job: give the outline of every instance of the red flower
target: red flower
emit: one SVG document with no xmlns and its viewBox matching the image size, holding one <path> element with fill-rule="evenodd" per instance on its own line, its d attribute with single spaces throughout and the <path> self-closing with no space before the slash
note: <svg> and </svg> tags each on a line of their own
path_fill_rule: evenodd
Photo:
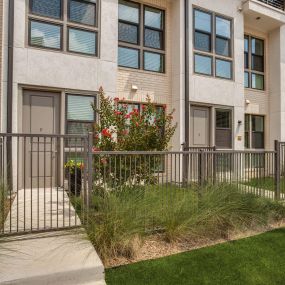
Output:
<svg viewBox="0 0 285 285">
<path fill-rule="evenodd" d="M 102 133 L 103 136 L 111 138 L 112 135 L 111 134 L 108 129 L 104 129 L 103 128 Z"/>
<path fill-rule="evenodd" d="M 101 161 L 102 164 L 106 165 L 107 163 L 107 159 L 106 158 L 102 158 Z"/>
<path fill-rule="evenodd" d="M 93 145 L 92 152 L 96 152 L 101 150 L 100 149 L 94 146 Z"/>
<path fill-rule="evenodd" d="M 114 111 L 115 115 L 118 115 L 116 116 L 123 114 L 119 111 Z"/>
<path fill-rule="evenodd" d="M 130 117 L 130 114 L 126 114 L 125 117 L 127 119 L 131 118 Z"/>
<path fill-rule="evenodd" d="M 123 133 L 123 135 L 127 135 L 128 134 L 128 130 L 124 130 Z"/>
<path fill-rule="evenodd" d="M 120 99 L 117 97 L 115 97 L 114 100 L 116 102 L 118 102 Z"/>
<path fill-rule="evenodd" d="M 137 121 L 135 124 L 138 128 L 139 124 Z"/>
</svg>

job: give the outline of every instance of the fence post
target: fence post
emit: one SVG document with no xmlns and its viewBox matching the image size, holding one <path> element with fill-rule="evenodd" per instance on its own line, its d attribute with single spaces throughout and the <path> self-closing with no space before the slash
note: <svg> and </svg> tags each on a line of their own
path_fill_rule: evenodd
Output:
<svg viewBox="0 0 285 285">
<path fill-rule="evenodd" d="M 182 185 L 185 187 L 187 187 L 188 179 L 188 174 L 189 168 L 188 170 L 189 162 L 189 157 L 190 153 L 187 154 L 183 153 L 182 160 Z M 185 152 L 189 150 L 187 149 L 186 146 L 184 142 L 182 145 L 182 149 L 184 153 Z"/>
<path fill-rule="evenodd" d="M 90 132 L 88 134 L 88 150 L 87 148 L 88 156 L 88 176 L 87 174 L 88 179 L 87 196 L 87 206 L 89 209 L 89 206 L 91 198 L 93 186 L 93 134 L 94 133 Z"/>
<path fill-rule="evenodd" d="M 280 142 L 277 140 L 275 140 L 275 152 L 274 169 L 274 186 L 275 196 L 275 200 L 280 200 L 280 178 L 281 174 L 280 169 Z"/>
<path fill-rule="evenodd" d="M 205 160 L 205 154 L 204 150 L 201 149 L 198 156 L 198 182 L 199 186 L 204 186 L 205 180 L 205 169 L 206 165 Z"/>
<path fill-rule="evenodd" d="M 214 151 L 213 156 L 213 184 L 216 184 L 216 165 L 217 167 L 216 162 L 216 153 L 217 149 L 215 145 L 213 148 L 213 153 Z"/>
</svg>

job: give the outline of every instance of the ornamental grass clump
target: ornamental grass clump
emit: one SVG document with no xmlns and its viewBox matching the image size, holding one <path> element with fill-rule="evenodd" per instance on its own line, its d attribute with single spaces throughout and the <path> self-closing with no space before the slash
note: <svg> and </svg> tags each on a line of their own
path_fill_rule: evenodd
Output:
<svg viewBox="0 0 285 285">
<path fill-rule="evenodd" d="M 110 259 L 119 257 L 134 258 L 139 251 L 145 239 L 155 236 L 165 242 L 183 242 L 196 244 L 202 241 L 214 241 L 220 239 L 226 239 L 232 234 L 241 233 L 248 230 L 257 230 L 274 222 L 284 219 L 285 215 L 285 208 L 282 204 L 246 193 L 241 193 L 237 187 L 230 185 L 223 185 L 200 188 L 193 186 L 185 188 L 170 185 L 158 185 L 126 187 L 116 191 L 106 191 L 98 186 L 93 193 L 91 205 L 86 222 L 86 229 L 91 240 L 104 262 Z"/>
</svg>

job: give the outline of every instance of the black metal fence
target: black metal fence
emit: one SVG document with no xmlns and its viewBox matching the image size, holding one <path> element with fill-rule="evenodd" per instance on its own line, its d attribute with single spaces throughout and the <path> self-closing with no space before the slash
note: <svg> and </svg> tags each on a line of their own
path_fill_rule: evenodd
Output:
<svg viewBox="0 0 285 285">
<path fill-rule="evenodd" d="M 123 189 L 150 188 L 159 189 L 162 194 L 175 189 L 202 189 L 206 185 L 224 184 L 233 185 L 242 191 L 272 199 L 285 199 L 285 143 L 275 142 L 275 151 L 224 151 L 213 148 L 197 148 L 184 151 L 146 152 L 115 152 L 93 151 L 92 134 L 86 135 L 42 135 L 20 134 L 0 134 L 0 234 L 15 234 L 27 232 L 53 230 L 80 226 L 83 221 L 83 216 L 91 201 L 93 190 L 97 193 L 106 193 Z"/>
<path fill-rule="evenodd" d="M 284 10 L 284 0 L 257 0 L 271 6 L 278 9 L 283 10 Z"/>
</svg>

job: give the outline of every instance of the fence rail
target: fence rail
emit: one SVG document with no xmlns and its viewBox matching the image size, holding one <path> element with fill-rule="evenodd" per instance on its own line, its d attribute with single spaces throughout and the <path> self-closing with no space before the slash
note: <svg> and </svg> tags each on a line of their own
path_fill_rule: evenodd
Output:
<svg viewBox="0 0 285 285">
<path fill-rule="evenodd" d="M 264 3 L 275 8 L 282 10 L 284 10 L 284 0 L 257 0 Z"/>
<path fill-rule="evenodd" d="M 272 199 L 285 199 L 285 143 L 275 142 L 275 151 L 237 151 L 217 150 L 213 148 L 198 148 L 181 151 L 135 151 L 131 152 L 119 151 L 93 151 L 92 133 L 86 136 L 74 135 L 6 134 L 1 133 L 0 141 L 0 235 L 51 230 L 76 227 L 81 225 L 84 212 L 89 206 L 92 191 L 98 191 L 104 193 L 126 189 L 151 189 L 161 191 L 162 195 L 178 189 L 198 189 L 198 191 L 210 185 L 223 184 L 232 185 L 244 192 L 250 193 Z M 9 160 L 9 149 L 12 153 Z"/>
</svg>

